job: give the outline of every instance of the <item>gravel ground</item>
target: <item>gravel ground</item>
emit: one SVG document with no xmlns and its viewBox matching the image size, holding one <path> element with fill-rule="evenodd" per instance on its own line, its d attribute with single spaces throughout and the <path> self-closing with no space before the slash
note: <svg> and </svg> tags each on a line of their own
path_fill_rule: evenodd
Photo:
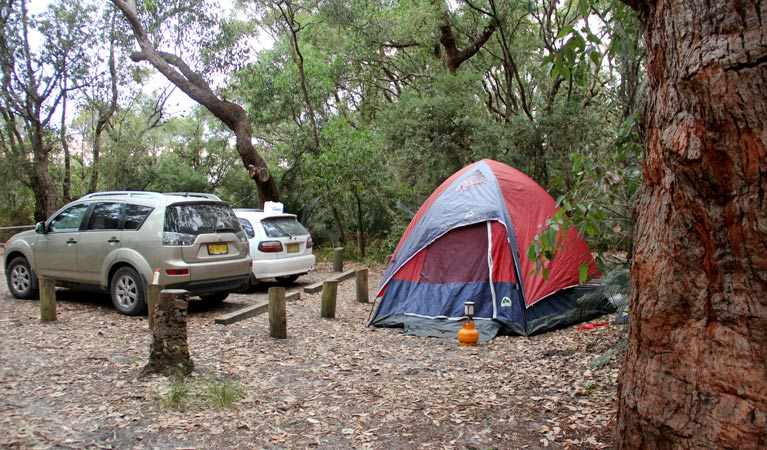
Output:
<svg viewBox="0 0 767 450">
<path fill-rule="evenodd" d="M 320 263 L 317 269 L 287 289 L 301 292 L 301 298 L 287 303 L 288 339 L 270 339 L 267 313 L 229 325 L 215 325 L 214 318 L 266 299 L 269 284 L 259 285 L 254 292 L 234 295 L 215 308 L 191 301 L 188 322 L 188 343 L 196 371 L 181 385 L 161 376 L 139 377 L 142 368 L 148 361 L 151 336 L 145 317 L 124 317 L 113 311 L 109 296 L 57 290 L 57 322 L 40 323 L 38 302 L 15 300 L 8 293 L 4 278 L 0 283 L 0 448 L 220 449 L 225 448 L 301 449 L 480 449 L 552 448 L 585 449 L 611 447 L 615 415 L 615 395 L 619 358 L 614 355 L 597 368 L 593 362 L 612 348 L 627 331 L 623 326 L 609 326 L 580 331 L 575 327 L 531 338 L 501 337 L 474 347 L 460 347 L 454 338 L 439 339 L 405 336 L 400 330 L 365 328 L 372 305 L 355 302 L 355 278 L 339 283 L 336 319 L 319 318 L 320 294 L 303 293 L 303 288 L 333 275 L 330 264 Z M 384 270 L 370 267 L 369 280 L 371 300 Z M 215 400 L 227 396 L 220 392 L 239 394 L 230 405 L 219 406 Z"/>
</svg>

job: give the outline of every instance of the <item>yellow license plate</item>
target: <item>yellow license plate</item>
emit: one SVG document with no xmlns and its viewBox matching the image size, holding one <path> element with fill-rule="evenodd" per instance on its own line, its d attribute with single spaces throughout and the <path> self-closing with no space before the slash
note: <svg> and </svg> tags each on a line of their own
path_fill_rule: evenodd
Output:
<svg viewBox="0 0 767 450">
<path fill-rule="evenodd" d="M 288 244 L 287 245 L 287 252 L 290 253 L 294 253 L 299 251 L 300 249 L 300 244 L 296 243 L 290 243 Z"/>
<path fill-rule="evenodd" d="M 215 255 L 228 254 L 228 244 L 207 244 L 209 256 L 210 255 Z"/>
</svg>

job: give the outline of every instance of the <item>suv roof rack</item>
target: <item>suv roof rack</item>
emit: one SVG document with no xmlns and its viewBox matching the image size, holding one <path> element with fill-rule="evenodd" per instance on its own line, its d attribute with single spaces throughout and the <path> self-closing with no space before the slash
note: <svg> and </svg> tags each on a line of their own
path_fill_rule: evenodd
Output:
<svg viewBox="0 0 767 450">
<path fill-rule="evenodd" d="M 162 199 L 166 196 L 172 196 L 196 198 L 203 198 L 212 200 L 221 201 L 219 197 L 214 194 L 193 192 L 175 192 L 161 193 L 149 191 L 105 191 L 103 192 L 97 192 L 84 195 L 82 199 L 102 197 L 117 196 L 139 197 L 155 199 Z"/>
<path fill-rule="evenodd" d="M 141 197 L 157 199 L 162 199 L 162 194 L 156 192 L 144 191 L 105 191 L 103 192 L 96 192 L 87 194 L 81 197 L 81 199 L 94 198 L 99 197 L 118 196 Z"/>
</svg>

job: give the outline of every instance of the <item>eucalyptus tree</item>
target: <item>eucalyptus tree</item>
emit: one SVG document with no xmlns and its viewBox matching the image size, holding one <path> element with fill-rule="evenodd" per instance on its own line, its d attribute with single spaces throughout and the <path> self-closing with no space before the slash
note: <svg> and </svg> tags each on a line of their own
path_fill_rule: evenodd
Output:
<svg viewBox="0 0 767 450">
<path fill-rule="evenodd" d="M 616 441 L 618 449 L 695 448 L 727 448 L 754 449 L 767 447 L 767 296 L 767 227 L 767 139 L 764 109 L 767 98 L 767 46 L 764 39 L 764 2 L 688 1 L 649 2 L 625 0 L 638 14 L 647 53 L 649 88 L 643 124 L 646 135 L 642 184 L 637 195 L 634 261 L 632 265 L 631 323 L 625 363 L 619 376 L 618 409 Z"/>
<path fill-rule="evenodd" d="M 31 16 L 26 0 L 5 0 L 0 3 L 0 21 L 2 25 L 0 32 L 0 64 L 2 68 L 2 82 L 0 86 L 2 98 L 0 108 L 4 122 L 6 149 L 13 157 L 35 199 L 34 219 L 43 220 L 59 206 L 57 183 L 51 173 L 51 156 L 57 148 L 54 127 L 57 110 L 67 92 L 77 88 L 77 84 L 66 82 L 80 79 L 90 61 L 84 49 L 89 47 L 89 7 L 80 2 L 69 0 L 64 0 L 51 4 L 48 10 L 40 16 Z"/>
<path fill-rule="evenodd" d="M 206 108 L 234 132 L 237 143 L 236 147 L 243 164 L 256 184 L 261 202 L 279 199 L 279 189 L 265 161 L 253 146 L 251 127 L 247 112 L 239 105 L 219 96 L 211 87 L 211 81 L 202 76 L 206 69 L 202 56 L 205 41 L 214 40 L 216 7 L 203 0 L 181 0 L 169 2 L 136 2 L 132 0 L 112 0 L 113 4 L 118 8 L 129 25 L 140 49 L 130 55 L 134 62 L 148 62 L 172 83 L 191 98 Z"/>
</svg>

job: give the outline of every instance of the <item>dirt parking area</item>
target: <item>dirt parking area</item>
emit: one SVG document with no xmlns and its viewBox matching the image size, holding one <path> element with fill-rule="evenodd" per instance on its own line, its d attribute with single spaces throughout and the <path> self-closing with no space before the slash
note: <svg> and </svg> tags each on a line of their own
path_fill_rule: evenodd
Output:
<svg viewBox="0 0 767 450">
<path fill-rule="evenodd" d="M 355 302 L 355 278 L 339 283 L 336 319 L 320 319 L 320 293 L 306 294 L 302 288 L 333 275 L 330 264 L 320 263 L 316 271 L 300 279 L 287 292 L 302 291 L 299 299 L 287 303 L 288 339 L 269 338 L 268 313 L 229 325 L 214 324 L 214 318 L 266 299 L 269 285 L 261 285 L 252 293 L 231 295 L 221 306 L 209 307 L 192 301 L 188 318 L 188 340 L 195 371 L 181 386 L 162 376 L 139 377 L 142 368 L 148 361 L 151 336 L 145 317 L 124 317 L 113 311 L 109 296 L 57 290 L 58 321 L 41 324 L 38 302 L 12 299 L 2 278 L 0 285 L 0 448 L 111 449 L 417 449 L 607 448 L 611 446 L 619 356 L 601 357 L 605 364 L 595 365 L 595 361 L 611 349 L 626 331 L 621 325 L 582 330 L 575 327 L 535 337 L 500 337 L 476 347 L 458 347 L 457 340 L 409 337 L 396 330 L 365 327 L 372 305 Z M 242 394 L 226 407 L 215 404 L 210 388 L 223 386 Z M 371 300 L 384 268 L 370 268 L 369 280 Z"/>
</svg>

